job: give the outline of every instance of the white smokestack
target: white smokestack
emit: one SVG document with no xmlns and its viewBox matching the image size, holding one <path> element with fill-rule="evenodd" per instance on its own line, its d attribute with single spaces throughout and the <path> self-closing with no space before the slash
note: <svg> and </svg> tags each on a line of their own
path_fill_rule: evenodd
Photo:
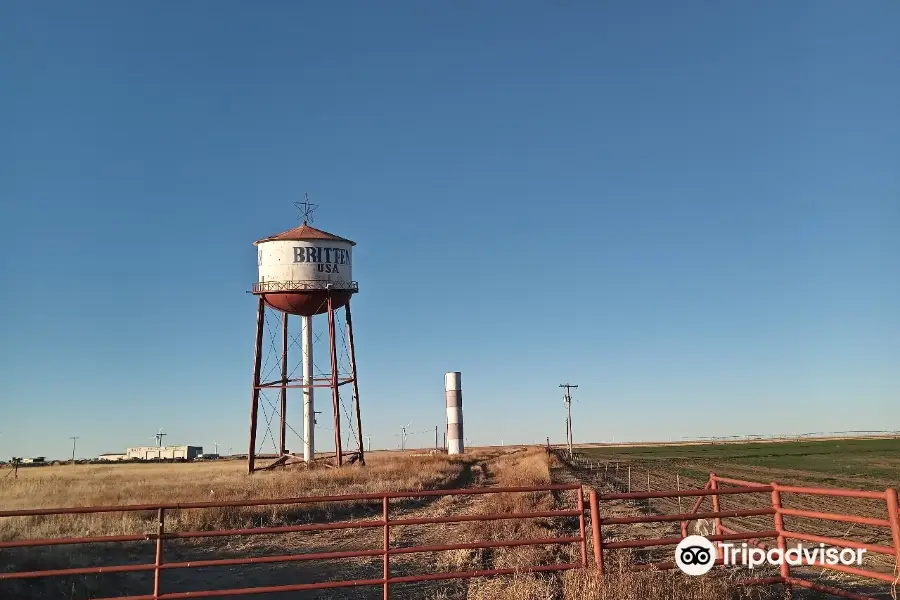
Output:
<svg viewBox="0 0 900 600">
<path fill-rule="evenodd" d="M 313 386 L 314 381 L 313 339 L 312 316 L 301 316 L 302 330 L 302 349 L 303 385 L 308 387 L 303 387 L 304 429 L 304 459 L 308 464 L 315 460 L 315 423 L 314 390 Z"/>
<path fill-rule="evenodd" d="M 447 414 L 447 438 L 448 454 L 459 454 L 464 453 L 464 445 L 462 399 L 461 382 L 461 372 L 447 372 L 445 376 L 446 408 Z"/>
</svg>

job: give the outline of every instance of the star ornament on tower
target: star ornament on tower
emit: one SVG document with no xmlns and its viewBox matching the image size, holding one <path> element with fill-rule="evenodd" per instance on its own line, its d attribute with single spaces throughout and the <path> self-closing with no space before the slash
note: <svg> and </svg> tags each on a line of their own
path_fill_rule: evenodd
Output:
<svg viewBox="0 0 900 600">
<path fill-rule="evenodd" d="M 300 213 L 304 225 L 313 222 L 312 213 L 320 206 L 310 202 L 308 196 L 308 192 L 304 196 L 304 202 L 297 202 L 293 203 Z"/>
</svg>

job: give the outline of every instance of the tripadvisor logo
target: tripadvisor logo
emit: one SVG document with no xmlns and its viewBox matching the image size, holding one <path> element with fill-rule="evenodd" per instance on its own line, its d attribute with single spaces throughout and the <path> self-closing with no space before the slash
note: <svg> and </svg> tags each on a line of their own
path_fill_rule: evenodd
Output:
<svg viewBox="0 0 900 600">
<path fill-rule="evenodd" d="M 801 544 L 785 550 L 774 548 L 766 550 L 759 547 L 749 547 L 745 542 L 738 547 L 731 543 L 723 543 L 721 547 L 722 563 L 727 566 L 740 565 L 750 569 L 766 565 L 778 566 L 784 564 L 795 566 L 807 564 L 816 564 L 854 566 L 861 566 L 866 549 L 826 547 L 823 543 L 816 547 L 806 547 Z M 675 564 L 682 572 L 693 576 L 706 574 L 717 561 L 717 547 L 704 536 L 693 535 L 685 538 L 675 547 Z"/>
<path fill-rule="evenodd" d="M 716 559 L 716 549 L 713 543 L 705 537 L 697 535 L 692 535 L 681 540 L 675 550 L 675 564 L 683 572 L 692 576 L 702 575 L 708 572 L 714 564 Z"/>
</svg>

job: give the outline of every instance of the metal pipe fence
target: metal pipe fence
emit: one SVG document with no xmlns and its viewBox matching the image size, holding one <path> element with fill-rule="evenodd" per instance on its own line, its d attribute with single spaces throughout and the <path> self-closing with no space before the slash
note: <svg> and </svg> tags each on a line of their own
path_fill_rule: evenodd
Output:
<svg viewBox="0 0 900 600">
<path fill-rule="evenodd" d="M 604 550 L 624 548 L 647 548 L 666 545 L 676 545 L 687 536 L 688 522 L 701 519 L 713 519 L 715 533 L 704 537 L 714 542 L 741 540 L 767 551 L 774 547 L 760 540 L 772 539 L 783 554 L 791 541 L 810 542 L 845 549 L 863 549 L 870 552 L 894 557 L 895 571 L 900 562 L 900 509 L 896 490 L 890 488 L 882 492 L 816 487 L 787 486 L 773 482 L 767 485 L 711 475 L 703 490 L 691 490 L 600 494 L 590 491 L 590 506 L 599 505 L 605 500 L 626 500 L 656 498 L 670 498 L 677 494 L 685 497 L 696 496 L 697 500 L 689 513 L 644 515 L 632 517 L 605 518 L 592 515 L 592 533 L 596 568 L 603 572 Z M 784 521 L 785 516 L 860 524 L 889 528 L 894 543 L 890 546 L 806 533 L 787 528 Z M 880 519 L 828 512 L 784 508 L 781 504 L 782 494 L 805 494 L 829 497 L 853 498 L 884 501 L 888 518 Z M 603 525 L 674 522 L 681 521 L 681 536 L 664 538 L 617 541 L 604 541 L 602 535 Z M 824 592 L 838 597 L 863 599 L 869 596 L 808 581 L 792 575 L 789 563 L 782 560 L 779 577 L 744 580 L 743 585 L 773 584 L 777 583 Z M 803 565 L 897 585 L 898 579 L 894 574 L 821 561 L 812 562 L 803 557 Z M 765 493 L 770 497 L 771 507 L 742 510 L 725 510 L 720 507 L 722 497 Z M 774 527 L 769 530 L 748 531 L 727 527 L 722 519 L 772 514 Z M 674 560 L 635 565 L 634 570 L 664 570 L 676 568 Z M 701 513 L 700 507 L 706 497 L 712 498 L 714 511 Z M 716 564 L 725 564 L 720 557 Z"/>
<path fill-rule="evenodd" d="M 31 539 L 0 542 L 0 549 L 5 549 L 83 544 L 152 541 L 155 545 L 154 563 L 24 571 L 0 573 L 0 581 L 120 573 L 153 572 L 153 590 L 151 594 L 108 597 L 102 600 L 175 600 L 185 598 L 211 598 L 235 595 L 318 590 L 368 586 L 382 586 L 384 600 L 388 600 L 391 587 L 398 584 L 510 574 L 517 572 L 550 572 L 587 567 L 586 524 L 582 486 L 578 484 L 560 484 L 535 487 L 478 488 L 408 492 L 394 492 L 255 500 L 81 507 L 0 511 L 0 518 L 155 511 L 157 516 L 156 532 L 143 534 Z M 381 578 L 185 592 L 163 592 L 164 573 L 182 569 L 296 562 L 304 561 L 380 557 L 384 563 Z M 166 540 L 278 534 L 285 533 L 363 529 L 380 528 L 384 531 L 382 547 L 364 550 L 323 552 L 255 557 L 169 562 L 165 560 Z M 286 526 L 194 531 L 166 531 L 166 514 L 177 510 L 344 502 L 349 501 L 381 501 L 381 519 Z M 490 569 L 401 576 L 391 575 L 391 557 L 405 554 L 470 549 L 481 549 L 553 544 L 571 544 L 579 547 L 581 558 L 579 562 L 546 565 L 534 565 L 517 569 Z M 391 527 L 558 517 L 577 518 L 579 535 L 560 537 L 482 541 L 465 543 L 400 547 L 391 547 Z M 391 518 L 390 499 L 523 493 L 559 492 L 576 491 L 576 508 L 539 511 L 413 518 Z"/>
<path fill-rule="evenodd" d="M 896 489 L 889 488 L 880 492 L 834 488 L 789 486 L 774 482 L 768 484 L 711 475 L 702 488 L 690 488 L 604 493 L 591 489 L 586 503 L 582 484 L 562 484 L 533 487 L 482 488 L 321 496 L 275 499 L 59 508 L 0 511 L 0 518 L 154 511 L 156 515 L 155 532 L 142 534 L 12 540 L 0 542 L 0 550 L 6 549 L 95 543 L 152 542 L 156 546 L 153 563 L 99 566 L 0 573 L 0 581 L 113 573 L 153 572 L 152 594 L 111 597 L 102 600 L 169 600 L 372 586 L 381 586 L 386 600 L 393 586 L 408 583 L 461 579 L 519 573 L 545 573 L 588 567 L 591 549 L 596 570 L 603 576 L 608 550 L 673 547 L 688 535 L 688 524 L 702 519 L 714 522 L 712 533 L 706 536 L 712 542 L 742 541 L 765 550 L 776 547 L 784 551 L 791 542 L 809 542 L 859 550 L 893 558 L 895 570 L 900 563 L 900 508 Z M 382 559 L 381 577 L 363 579 L 188 592 L 164 592 L 165 573 L 181 569 L 377 557 Z M 166 561 L 166 540 L 363 529 L 382 530 L 381 543 L 369 549 L 188 561 Z M 178 510 L 335 503 L 377 500 L 381 507 L 378 516 L 352 521 L 195 531 L 168 531 L 165 517 Z M 573 545 L 581 561 L 552 564 L 538 564 L 511 569 L 487 569 L 424 574 L 399 575 L 392 571 L 392 557 L 409 554 L 555 544 Z M 416 525 L 431 525 L 561 517 L 577 520 L 577 528 L 570 536 L 512 539 L 397 547 L 391 543 L 391 528 Z M 430 517 L 391 516 L 391 500 L 434 497 L 553 492 L 575 491 L 575 508 Z M 882 503 L 887 518 L 783 507 L 785 496 L 862 499 Z M 846 523 L 888 530 L 891 545 L 808 533 L 792 526 L 789 519 L 808 519 L 834 523 Z M 668 499 L 671 503 L 696 498 L 689 512 L 604 517 L 604 503 Z M 780 567 L 778 577 L 749 578 L 741 585 L 782 585 L 819 591 L 845 598 L 863 599 L 867 596 L 803 579 L 785 562 Z M 681 524 L 679 534 L 632 540 L 617 534 L 616 539 L 604 539 L 604 527 L 652 523 Z M 843 565 L 804 560 L 803 565 L 896 585 L 894 574 Z M 765 506 L 729 509 L 722 504 L 750 496 L 765 500 Z M 772 518 L 765 525 L 751 529 L 727 526 L 726 522 L 748 518 Z M 677 568 L 672 560 L 632 565 L 632 570 L 669 570 Z M 607 474 L 615 469 L 591 464 L 590 471 Z M 705 498 L 711 499 L 713 510 L 700 510 Z M 588 548 L 588 526 L 593 547 Z"/>
</svg>

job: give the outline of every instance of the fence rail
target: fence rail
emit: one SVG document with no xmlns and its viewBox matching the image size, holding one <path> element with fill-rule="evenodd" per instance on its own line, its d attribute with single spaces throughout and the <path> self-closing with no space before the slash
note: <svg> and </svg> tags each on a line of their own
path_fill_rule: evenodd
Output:
<svg viewBox="0 0 900 600">
<path fill-rule="evenodd" d="M 457 579 L 509 574 L 516 572 L 553 572 L 588 566 L 584 497 L 581 484 L 557 484 L 534 487 L 479 488 L 409 492 L 395 492 L 256 500 L 35 509 L 0 511 L 0 518 L 152 511 L 157 513 L 156 532 L 131 535 L 51 538 L 0 542 L 0 549 L 95 543 L 155 542 L 155 559 L 153 563 L 0 573 L 0 581 L 114 573 L 153 572 L 153 594 L 110 597 L 102 600 L 175 600 L 185 598 L 213 598 L 233 595 L 318 590 L 367 586 L 381 586 L 386 600 L 392 586 L 397 584 Z M 317 560 L 380 557 L 383 562 L 383 572 L 380 578 L 217 590 L 162 593 L 163 572 L 181 569 L 295 562 Z M 383 531 L 382 547 L 364 550 L 325 552 L 182 562 L 165 562 L 165 540 L 231 536 L 263 535 L 296 532 L 362 529 L 380 527 Z M 381 519 L 287 526 L 199 531 L 166 531 L 166 513 L 176 510 L 343 502 L 348 501 L 381 501 Z M 405 554 L 470 549 L 480 549 L 551 544 L 578 544 L 581 562 L 533 566 L 516 569 L 488 569 L 419 575 L 391 576 L 391 557 Z M 397 547 L 391 547 L 390 532 L 392 527 L 420 525 L 557 517 L 578 518 L 579 536 L 484 541 L 467 543 Z M 560 492 L 575 491 L 577 508 L 542 511 L 465 515 L 425 518 L 390 518 L 390 500 L 397 499 L 513 493 Z"/>
</svg>

